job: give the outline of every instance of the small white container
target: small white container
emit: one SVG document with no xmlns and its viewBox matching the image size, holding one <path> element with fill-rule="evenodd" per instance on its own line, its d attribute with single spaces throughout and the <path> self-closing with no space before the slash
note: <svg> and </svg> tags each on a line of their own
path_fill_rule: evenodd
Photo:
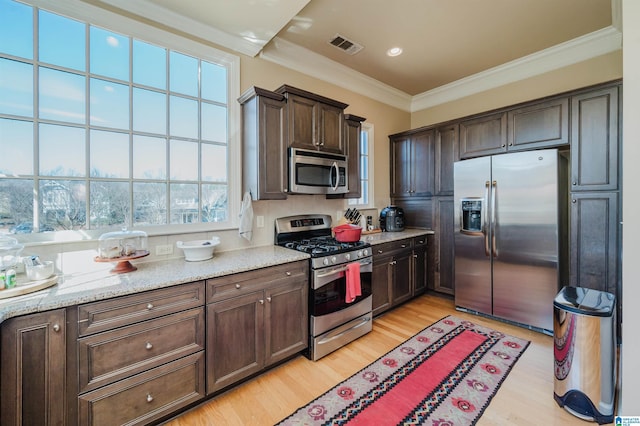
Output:
<svg viewBox="0 0 640 426">
<path fill-rule="evenodd" d="M 34 281 L 43 280 L 48 278 L 52 276 L 54 272 L 54 263 L 51 261 L 45 261 L 40 264 L 36 265 L 25 265 L 25 269 L 26 273 L 28 279 Z"/>
<path fill-rule="evenodd" d="M 212 237 L 212 240 L 198 240 L 186 242 L 178 241 L 176 243 L 177 248 L 183 249 L 186 261 L 204 261 L 212 258 L 215 248 L 220 242 L 219 237 Z"/>
</svg>

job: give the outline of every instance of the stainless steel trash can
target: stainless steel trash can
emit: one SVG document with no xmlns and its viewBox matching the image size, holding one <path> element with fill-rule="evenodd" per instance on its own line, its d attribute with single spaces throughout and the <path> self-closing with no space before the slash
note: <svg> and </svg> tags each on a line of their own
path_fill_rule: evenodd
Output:
<svg viewBox="0 0 640 426">
<path fill-rule="evenodd" d="M 575 416 L 602 424 L 613 422 L 616 378 L 616 343 L 615 298 L 613 294 L 596 290 L 577 287 L 563 287 L 554 300 L 554 392 L 554 397 L 557 403 Z"/>
</svg>

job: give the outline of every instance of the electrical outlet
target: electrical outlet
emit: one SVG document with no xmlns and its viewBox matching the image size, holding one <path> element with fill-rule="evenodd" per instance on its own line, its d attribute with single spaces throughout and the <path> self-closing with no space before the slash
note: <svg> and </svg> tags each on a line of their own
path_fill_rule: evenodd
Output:
<svg viewBox="0 0 640 426">
<path fill-rule="evenodd" d="M 257 228 L 263 228 L 264 226 L 264 216 L 259 216 L 261 215 L 257 216 L 256 217 L 256 224 Z"/>
<path fill-rule="evenodd" d="M 169 255 L 173 254 L 173 245 L 157 245 L 156 248 L 156 254 L 157 256 L 164 255 Z"/>
</svg>

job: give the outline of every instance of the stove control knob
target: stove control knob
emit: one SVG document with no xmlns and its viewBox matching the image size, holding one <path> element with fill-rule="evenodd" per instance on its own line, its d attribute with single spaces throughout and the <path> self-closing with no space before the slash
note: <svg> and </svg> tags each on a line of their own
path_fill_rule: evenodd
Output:
<svg viewBox="0 0 640 426">
<path fill-rule="evenodd" d="M 329 262 L 328 258 L 324 258 L 322 262 L 325 266 L 329 264 Z"/>
<path fill-rule="evenodd" d="M 351 255 L 348 253 L 346 255 L 345 253 L 345 258 L 348 262 L 351 258 Z"/>
<path fill-rule="evenodd" d="M 365 249 L 362 251 L 363 255 L 364 256 L 368 256 L 369 254 L 369 250 L 367 249 Z"/>
<path fill-rule="evenodd" d="M 337 261 L 337 259 L 334 255 L 331 259 L 331 262 L 335 264 Z"/>
</svg>

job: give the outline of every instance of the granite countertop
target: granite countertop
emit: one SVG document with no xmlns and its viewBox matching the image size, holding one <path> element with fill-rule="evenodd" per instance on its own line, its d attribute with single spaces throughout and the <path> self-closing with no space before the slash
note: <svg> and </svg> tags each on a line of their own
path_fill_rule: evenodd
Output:
<svg viewBox="0 0 640 426">
<path fill-rule="evenodd" d="M 12 317 L 36 312 L 40 312 L 100 300 L 207 279 L 292 262 L 310 258 L 308 254 L 276 246 L 263 246 L 245 249 L 220 252 L 215 252 L 213 259 L 200 262 L 187 262 L 182 258 L 151 262 L 134 262 L 138 271 L 122 274 L 110 274 L 109 269 L 113 266 L 108 263 L 100 270 L 60 276 L 56 285 L 33 293 L 0 300 L 0 322 Z"/>
<path fill-rule="evenodd" d="M 61 308 L 176 285 L 292 262 L 310 258 L 308 254 L 276 246 L 261 246 L 247 249 L 215 252 L 213 259 L 200 262 L 187 262 L 182 258 L 159 261 L 143 262 L 134 262 L 138 271 L 122 274 L 109 274 L 111 264 L 105 263 L 100 267 L 90 268 L 84 272 L 59 276 L 57 285 L 36 292 L 0 300 L 0 322 L 15 316 Z M 421 235 L 433 234 L 433 230 L 413 228 L 408 228 L 401 232 L 387 232 L 365 235 L 361 239 L 374 245 Z"/>
</svg>

